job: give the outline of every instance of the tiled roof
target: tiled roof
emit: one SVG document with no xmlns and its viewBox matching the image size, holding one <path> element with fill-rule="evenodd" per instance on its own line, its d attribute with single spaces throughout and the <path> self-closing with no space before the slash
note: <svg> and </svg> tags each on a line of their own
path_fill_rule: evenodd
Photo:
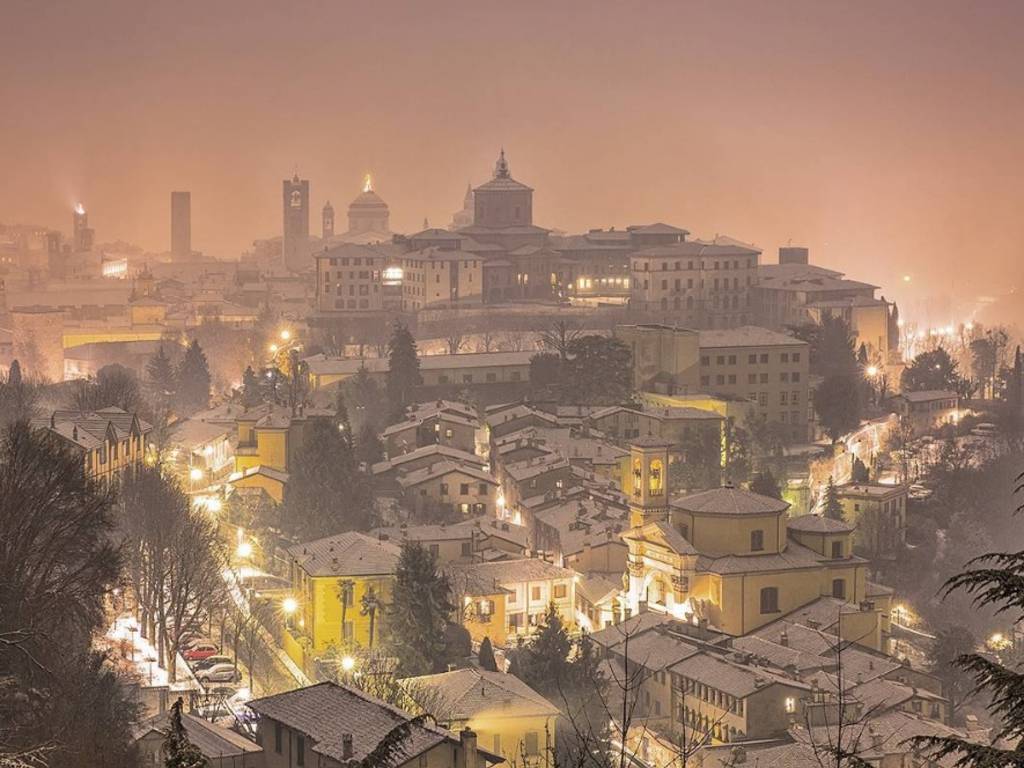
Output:
<svg viewBox="0 0 1024 768">
<path fill-rule="evenodd" d="M 836 520 L 823 516 L 811 514 L 806 514 L 788 519 L 788 529 L 793 531 L 811 533 L 849 533 L 856 527 L 841 520 Z"/>
<path fill-rule="evenodd" d="M 789 541 L 784 552 L 747 555 L 726 555 L 718 557 L 702 555 L 698 562 L 698 569 L 722 575 L 806 569 L 820 569 L 822 561 L 827 560 L 816 552 L 793 541 Z M 857 558 L 850 562 L 863 563 L 863 559 Z"/>
<path fill-rule="evenodd" d="M 307 574 L 313 577 L 336 576 L 365 576 L 394 574 L 400 554 L 399 546 L 356 532 L 348 532 L 289 547 L 287 552 Z"/>
<path fill-rule="evenodd" d="M 519 559 L 498 561 L 490 563 L 454 564 L 449 567 L 453 573 L 471 574 L 500 585 L 521 583 L 527 581 L 540 581 L 562 579 L 573 579 L 576 575 L 575 571 L 535 558 L 521 558 Z"/>
<path fill-rule="evenodd" d="M 410 721 L 411 716 L 399 709 L 357 690 L 327 682 L 251 701 L 247 706 L 264 717 L 271 719 L 308 736 L 312 742 L 312 751 L 338 762 L 350 760 L 361 761 L 368 757 L 384 738 L 396 728 Z M 445 741 L 455 741 L 454 736 L 446 730 L 428 724 L 412 725 L 408 738 L 403 744 L 405 758 L 410 759 Z M 352 736 L 352 755 L 345 757 L 343 751 L 343 739 L 346 734 Z"/>
<path fill-rule="evenodd" d="M 673 673 L 704 684 L 738 698 L 744 698 L 769 685 L 779 683 L 797 688 L 806 689 L 811 687 L 801 681 L 785 678 L 765 668 L 737 664 L 725 659 L 706 653 L 701 653 L 689 656 L 671 667 Z"/>
<path fill-rule="evenodd" d="M 112 429 L 117 441 L 129 438 L 136 415 L 115 407 L 109 407 L 92 412 L 83 412 L 75 410 L 58 410 L 53 412 L 50 418 L 45 417 L 32 420 L 32 428 L 49 430 L 81 448 L 92 449 L 100 447 L 106 438 L 108 430 Z M 151 425 L 139 419 L 138 423 L 140 432 L 145 435 L 153 429 Z"/>
<path fill-rule="evenodd" d="M 885 498 L 896 495 L 902 495 L 906 494 L 907 490 L 905 486 L 873 483 L 852 483 L 842 485 L 835 487 L 840 496 L 850 496 L 874 498 Z"/>
<path fill-rule="evenodd" d="M 439 524 L 430 524 L 406 526 L 395 526 L 379 527 L 370 531 L 369 535 L 383 541 L 401 542 L 406 540 L 420 542 L 455 541 L 471 538 L 476 530 L 475 524 L 463 522 L 451 525 Z"/>
<path fill-rule="evenodd" d="M 419 484 L 455 473 L 459 473 L 475 480 L 497 486 L 497 481 L 489 474 L 480 469 L 476 465 L 456 463 L 446 460 L 406 473 L 399 473 L 398 482 L 403 488 L 413 487 Z"/>
<path fill-rule="evenodd" d="M 809 346 L 806 342 L 789 335 L 757 326 L 742 326 L 738 328 L 714 330 L 700 330 L 699 335 L 699 347 L 703 349 L 774 346 Z"/>
<path fill-rule="evenodd" d="M 558 708 L 515 676 L 499 672 L 492 672 L 473 667 L 439 674 L 410 678 L 404 681 L 414 700 L 418 691 L 426 691 L 441 698 L 444 703 L 443 707 L 451 719 L 466 719 L 493 714 L 503 716 L 556 716 L 559 712 Z"/>
<path fill-rule="evenodd" d="M 690 512 L 725 515 L 761 515 L 782 513 L 790 507 L 787 502 L 740 489 L 725 487 L 721 487 L 688 495 L 672 500 L 672 506 Z"/>
</svg>

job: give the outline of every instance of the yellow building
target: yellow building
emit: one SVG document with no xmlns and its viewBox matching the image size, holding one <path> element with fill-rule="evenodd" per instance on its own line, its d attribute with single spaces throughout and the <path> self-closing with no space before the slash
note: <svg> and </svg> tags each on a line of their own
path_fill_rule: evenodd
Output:
<svg viewBox="0 0 1024 768">
<path fill-rule="evenodd" d="M 510 764 L 543 767 L 552 766 L 556 723 L 559 713 L 558 708 L 515 676 L 499 672 L 492 672 L 473 667 L 439 674 L 406 679 L 405 683 L 413 699 L 419 701 L 435 715 L 442 726 L 457 731 L 468 728 L 477 734 L 478 746 L 504 758 Z"/>
<path fill-rule="evenodd" d="M 476 641 L 488 635 L 494 644 L 502 647 L 517 636 L 530 634 L 541 623 L 549 605 L 553 603 L 564 624 L 571 629 L 577 625 L 575 612 L 577 575 L 575 571 L 534 558 L 481 563 L 453 564 L 447 570 L 452 583 L 454 603 L 462 607 L 462 622 Z"/>
<path fill-rule="evenodd" d="M 837 487 L 837 494 L 842 505 L 844 519 L 856 525 L 855 546 L 869 557 L 893 553 L 906 537 L 906 509 L 908 494 L 906 486 L 871 483 L 854 483 Z"/>
<path fill-rule="evenodd" d="M 139 419 L 137 415 L 115 407 L 111 407 L 88 413 L 73 411 L 54 411 L 49 418 L 33 420 L 32 426 L 37 429 L 44 430 L 81 454 L 84 471 L 87 476 L 104 484 L 113 482 L 126 472 L 140 468 L 145 460 L 148 436 L 152 429 L 151 425 Z"/>
<path fill-rule="evenodd" d="M 287 550 L 294 608 L 293 615 L 286 616 L 288 630 L 293 638 L 306 638 L 310 652 L 316 656 L 332 645 L 338 647 L 350 643 L 372 648 L 380 638 L 385 605 L 390 602 L 400 550 L 397 546 L 356 532 L 349 532 L 293 546 Z M 288 643 L 286 638 L 285 649 L 294 651 L 295 643 Z M 302 657 L 295 661 L 302 665 Z"/>
<path fill-rule="evenodd" d="M 686 496 L 667 503 L 661 469 L 667 462 L 667 448 L 648 439 L 633 447 L 634 481 L 630 503 L 633 528 L 622 536 L 628 546 L 628 604 L 631 614 L 653 609 L 687 621 L 706 622 L 731 636 L 743 636 L 823 597 L 842 599 L 846 606 L 841 624 L 842 637 L 883 651 L 882 609 L 867 601 L 867 561 L 852 554 L 854 526 L 810 515 L 789 520 L 786 502 L 726 486 Z"/>
<path fill-rule="evenodd" d="M 288 473 L 268 467 L 258 465 L 239 472 L 232 473 L 226 481 L 232 490 L 244 493 L 253 493 L 263 492 L 276 503 L 281 504 L 289 477 Z"/>
<path fill-rule="evenodd" d="M 241 472 L 259 466 L 265 467 L 289 473 L 291 463 L 301 448 L 304 434 L 317 418 L 334 418 L 334 410 L 323 408 L 303 408 L 293 414 L 290 408 L 273 404 L 264 404 L 257 407 L 246 410 L 236 417 L 238 439 L 235 454 L 235 472 Z"/>
</svg>

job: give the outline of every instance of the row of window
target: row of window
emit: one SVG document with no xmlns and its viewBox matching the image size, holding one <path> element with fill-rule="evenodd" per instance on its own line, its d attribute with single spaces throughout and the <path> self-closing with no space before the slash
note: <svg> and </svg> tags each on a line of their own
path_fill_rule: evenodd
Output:
<svg viewBox="0 0 1024 768">
<path fill-rule="evenodd" d="M 487 496 L 490 486 L 486 483 L 482 482 L 477 485 L 477 495 Z M 465 496 L 470 494 L 470 483 L 461 483 L 459 486 L 459 495 Z M 450 487 L 448 483 L 442 482 L 439 487 L 440 496 L 448 496 Z"/>
<path fill-rule="evenodd" d="M 366 266 L 384 265 L 384 259 L 371 257 L 333 257 L 329 259 L 330 266 L 361 266 L 365 263 Z"/>
<path fill-rule="evenodd" d="M 751 269 L 757 266 L 752 258 L 742 260 L 730 260 L 698 261 L 690 260 L 686 262 L 686 270 L 691 271 L 695 269 L 707 270 Z M 649 268 L 653 262 L 636 260 L 633 263 L 634 271 L 641 271 L 638 266 L 642 264 L 642 271 L 653 271 Z M 676 260 L 671 268 L 674 271 L 681 271 L 683 262 Z M 669 271 L 671 262 L 663 261 L 661 265 L 661 271 Z"/>
<path fill-rule="evenodd" d="M 769 353 L 751 353 L 747 355 L 747 364 L 753 365 L 760 364 L 767 364 L 771 361 Z M 736 365 L 739 357 L 735 354 L 715 355 L 715 365 Z M 797 352 L 784 352 L 779 354 L 779 363 L 799 363 L 801 360 L 801 353 Z M 711 364 L 711 355 L 702 355 L 700 361 L 701 365 L 706 367 Z"/>
<path fill-rule="evenodd" d="M 488 383 L 497 383 L 498 377 L 496 372 L 487 372 L 484 380 Z M 520 371 L 511 371 L 509 375 L 509 381 L 518 382 L 522 380 L 522 376 Z M 442 374 L 437 377 L 437 384 L 447 384 L 452 383 L 448 375 Z M 474 383 L 474 374 L 463 374 L 461 383 L 468 384 Z"/>
<path fill-rule="evenodd" d="M 736 385 L 738 382 L 736 374 L 717 374 L 715 377 L 715 384 L 720 386 L 725 385 Z M 801 372 L 781 372 L 778 379 L 782 383 L 799 383 L 801 379 Z M 766 372 L 761 374 L 748 374 L 747 381 L 748 384 L 769 384 L 769 376 Z M 711 379 L 709 375 L 701 375 L 700 380 L 701 386 L 708 387 L 711 383 Z M 798 393 L 794 392 L 794 404 L 797 400 Z M 781 404 L 786 405 L 785 400 Z"/>
</svg>

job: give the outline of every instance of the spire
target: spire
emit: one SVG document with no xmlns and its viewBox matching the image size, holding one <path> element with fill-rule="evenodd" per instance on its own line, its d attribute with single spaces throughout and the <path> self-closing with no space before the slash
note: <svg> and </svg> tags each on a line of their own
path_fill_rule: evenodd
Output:
<svg viewBox="0 0 1024 768">
<path fill-rule="evenodd" d="M 471 182 L 467 182 L 467 187 L 466 192 L 464 198 L 464 205 L 467 207 L 471 207 L 473 202 L 473 191 Z"/>
<path fill-rule="evenodd" d="M 506 159 L 503 146 L 500 151 L 500 154 L 495 167 L 494 178 L 510 178 L 510 172 L 508 163 Z"/>
<path fill-rule="evenodd" d="M 372 180 L 371 176 L 368 172 L 364 178 L 363 192 L 365 193 L 373 191 Z"/>
<path fill-rule="evenodd" d="M 423 230 L 425 230 L 429 229 L 429 222 L 427 217 L 424 217 L 423 224 Z"/>
</svg>

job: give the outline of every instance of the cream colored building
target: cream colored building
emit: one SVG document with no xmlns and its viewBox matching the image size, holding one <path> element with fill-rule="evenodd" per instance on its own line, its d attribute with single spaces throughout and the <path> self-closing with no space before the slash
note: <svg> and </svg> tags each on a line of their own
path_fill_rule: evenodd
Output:
<svg viewBox="0 0 1024 768">
<path fill-rule="evenodd" d="M 800 441 L 808 440 L 813 409 L 809 399 L 809 344 L 793 337 L 763 328 L 745 326 L 728 330 L 700 332 L 700 386 L 702 390 L 747 401 L 755 414 L 766 418 L 769 423 L 780 425 L 791 440 Z"/>
<path fill-rule="evenodd" d="M 482 283 L 483 279 L 483 262 L 477 254 L 437 247 L 429 247 L 424 249 L 403 254 L 399 259 L 403 272 L 402 295 L 402 310 L 413 311 L 428 308 L 449 308 L 483 303 Z"/>
</svg>

